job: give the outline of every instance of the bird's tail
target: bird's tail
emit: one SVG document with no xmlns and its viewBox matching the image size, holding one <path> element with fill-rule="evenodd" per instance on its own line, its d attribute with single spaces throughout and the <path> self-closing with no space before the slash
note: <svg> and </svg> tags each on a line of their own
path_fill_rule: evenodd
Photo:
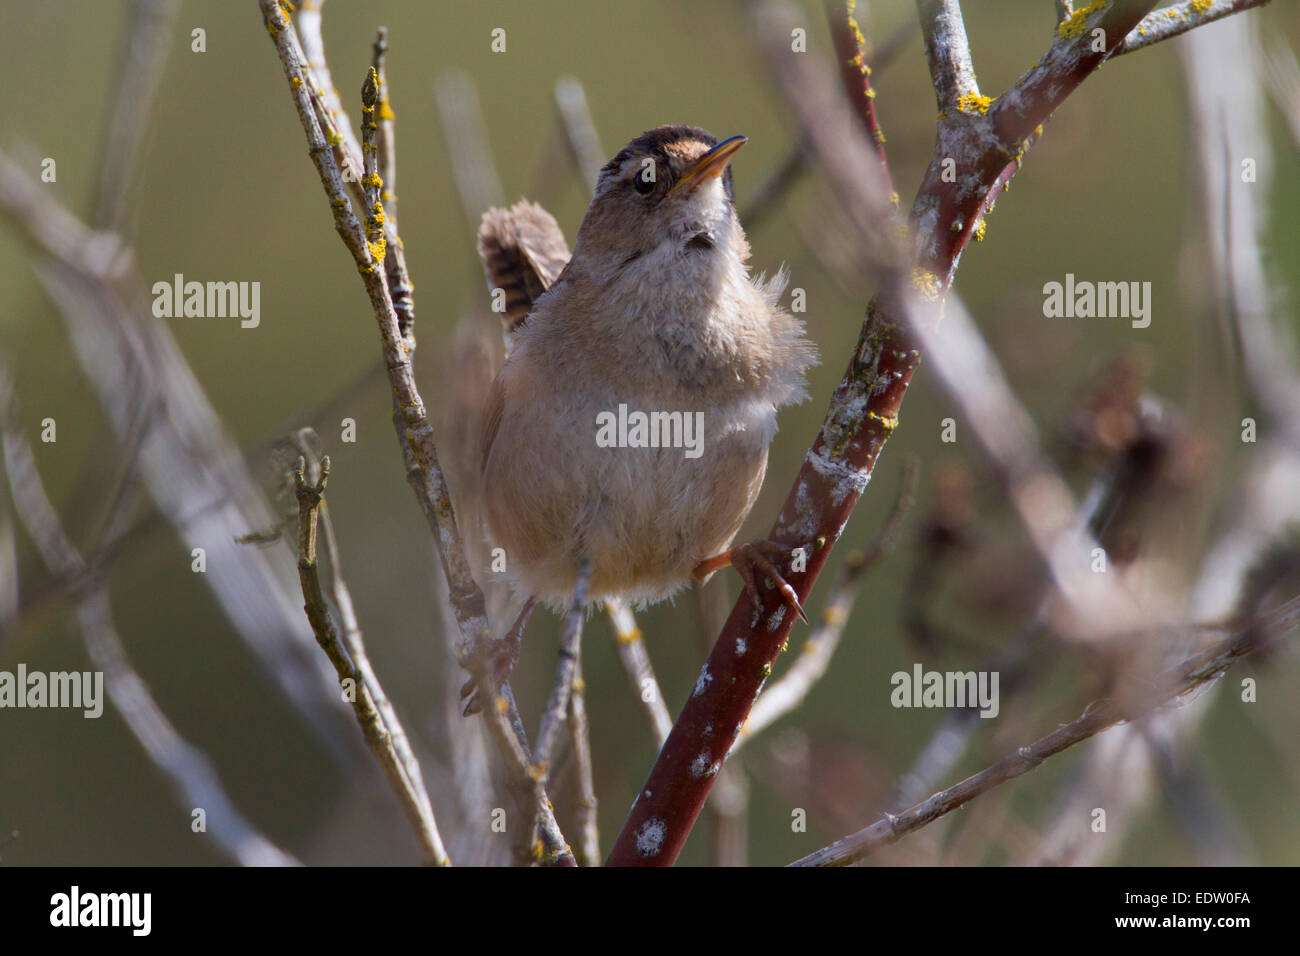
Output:
<svg viewBox="0 0 1300 956">
<path fill-rule="evenodd" d="M 512 335 L 531 313 L 537 300 L 557 279 L 571 256 L 563 233 L 553 216 L 540 206 L 527 200 L 522 200 L 509 209 L 491 208 L 484 215 L 478 232 L 477 251 L 483 263 L 494 310 L 501 314 L 508 350 Z"/>
</svg>

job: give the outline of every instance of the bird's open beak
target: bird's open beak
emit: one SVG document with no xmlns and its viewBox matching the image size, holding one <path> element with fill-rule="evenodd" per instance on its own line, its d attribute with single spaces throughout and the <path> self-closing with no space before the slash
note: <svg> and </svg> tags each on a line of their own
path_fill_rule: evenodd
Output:
<svg viewBox="0 0 1300 956">
<path fill-rule="evenodd" d="M 722 174 L 725 170 L 734 154 L 748 141 L 745 135 L 736 135 L 720 142 L 698 158 L 692 165 L 687 168 L 679 179 L 669 190 L 668 195 L 684 189 L 688 194 L 704 182 Z"/>
</svg>

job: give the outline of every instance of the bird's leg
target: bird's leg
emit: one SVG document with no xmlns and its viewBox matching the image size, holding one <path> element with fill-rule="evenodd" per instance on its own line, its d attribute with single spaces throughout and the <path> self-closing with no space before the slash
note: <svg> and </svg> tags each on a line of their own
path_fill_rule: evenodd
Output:
<svg viewBox="0 0 1300 956">
<path fill-rule="evenodd" d="M 764 539 L 734 547 L 728 551 L 702 561 L 694 569 L 693 576 L 698 580 L 702 580 L 714 572 L 729 565 L 735 568 L 756 607 L 762 609 L 762 600 L 755 571 L 762 571 L 778 590 L 786 604 L 807 624 L 808 619 L 794 589 L 785 579 L 780 570 L 768 556 L 789 555 L 790 549 L 770 540 Z"/>
<path fill-rule="evenodd" d="M 535 603 L 535 598 L 529 597 L 508 633 L 501 639 L 493 642 L 486 654 L 492 687 L 494 691 L 508 679 L 519 657 L 524 630 Z M 466 717 L 481 712 L 477 678 L 471 676 L 461 688 L 461 699 L 468 699 L 463 712 Z"/>
</svg>

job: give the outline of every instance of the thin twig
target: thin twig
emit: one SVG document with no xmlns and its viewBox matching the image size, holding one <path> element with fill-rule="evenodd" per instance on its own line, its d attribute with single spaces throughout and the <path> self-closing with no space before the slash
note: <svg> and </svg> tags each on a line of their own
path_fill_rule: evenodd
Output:
<svg viewBox="0 0 1300 956">
<path fill-rule="evenodd" d="M 1233 663 L 1250 654 L 1279 644 L 1282 637 L 1300 621 L 1300 597 L 1294 598 L 1273 613 L 1263 633 L 1269 636 L 1263 643 L 1251 639 L 1261 632 L 1251 623 L 1226 630 L 1225 638 L 1156 677 L 1142 703 L 1129 711 L 1122 708 L 1116 699 L 1108 698 L 1091 703 L 1078 718 L 1026 747 L 1020 748 L 986 769 L 896 815 L 888 814 L 869 826 L 795 862 L 795 866 L 840 866 L 857 862 L 875 850 L 925 826 L 988 791 L 1035 768 L 1047 759 L 1123 721 L 1134 722 L 1201 688 L 1215 683 Z"/>
<path fill-rule="evenodd" d="M 589 727 L 585 707 L 585 688 L 581 660 L 581 646 L 576 649 L 572 690 L 569 702 L 568 727 L 575 760 L 575 774 L 578 786 L 577 805 L 578 829 L 578 858 L 582 866 L 599 866 L 601 862 L 598 825 L 598 802 L 595 791 Z"/>
<path fill-rule="evenodd" d="M 1184 2 L 1155 10 L 1142 19 L 1128 34 L 1113 55 L 1128 53 L 1180 35 L 1193 29 L 1237 13 L 1267 4 L 1271 0 L 1187 0 Z"/>
<path fill-rule="evenodd" d="M 372 66 L 376 73 L 379 99 L 376 109 L 375 149 L 378 174 L 381 180 L 379 198 L 384 203 L 386 246 L 384 263 L 387 284 L 403 341 L 409 354 L 416 348 L 413 286 L 407 268 L 404 246 L 397 224 L 395 116 L 391 103 L 386 71 L 387 29 L 380 27 L 372 49 Z"/>
<path fill-rule="evenodd" d="M 376 704 L 377 681 L 368 681 L 343 645 L 329 612 L 320 581 L 317 547 L 320 511 L 329 474 L 329 459 L 326 455 L 319 462 L 319 479 L 313 483 L 306 480 L 302 458 L 294 473 L 295 491 L 299 507 L 298 566 L 306 614 L 317 640 L 335 669 L 346 700 L 350 703 L 367 744 L 384 771 L 401 803 L 415 832 L 426 863 L 442 866 L 450 865 L 417 766 L 411 774 L 394 744 L 393 726 L 404 740 L 405 735 L 398 725 L 388 723 Z"/>
<path fill-rule="evenodd" d="M 482 214 L 489 208 L 504 205 L 504 193 L 488 144 L 487 133 L 474 81 L 463 72 L 449 71 L 436 79 L 434 94 L 452 172 L 466 225 L 476 231 Z"/>
<path fill-rule="evenodd" d="M 893 188 L 885 147 L 886 139 L 877 117 L 875 105 L 876 94 L 871 81 L 871 68 L 864 60 L 864 38 L 855 15 L 855 0 L 826 0 L 826 11 L 843 84 L 855 114 L 862 123 L 875 146 L 886 184 L 892 196 Z"/>
<path fill-rule="evenodd" d="M 174 0 L 139 0 L 134 5 L 131 26 L 118 69 L 112 108 L 108 113 L 102 141 L 103 152 L 92 221 L 96 228 L 123 234 L 127 233 L 126 213 L 132 207 L 129 201 L 134 171 L 154 99 L 160 85 L 178 3 Z"/>
<path fill-rule="evenodd" d="M 578 569 L 573 600 L 565 620 L 554 681 L 550 695 L 542 715 L 534 753 L 534 774 L 546 779 L 559 728 L 563 725 L 568 709 L 568 699 L 574 683 L 574 676 L 581 640 L 584 610 L 591 573 L 590 561 L 584 558 Z"/>
<path fill-rule="evenodd" d="M 582 176 L 589 190 L 594 190 L 600 169 L 605 164 L 605 157 L 582 84 L 575 77 L 562 77 L 557 81 L 554 94 L 566 145 L 572 160 Z"/>
<path fill-rule="evenodd" d="M 807 168 L 810 155 L 807 144 L 801 135 L 786 154 L 759 182 L 751 191 L 741 211 L 740 219 L 751 232 L 772 212 Z M 909 17 L 892 31 L 881 44 L 863 55 L 869 61 L 873 74 L 880 74 L 893 62 L 916 31 L 917 22 Z"/>
<path fill-rule="evenodd" d="M 617 654 L 630 682 L 634 695 L 641 704 L 656 744 L 656 751 L 662 746 L 672 728 L 672 721 L 643 640 L 643 635 L 629 606 L 614 597 L 605 601 L 605 609 L 615 636 Z"/>
<path fill-rule="evenodd" d="M 424 775 L 404 729 L 370 662 L 350 591 L 342 574 L 340 553 L 327 504 L 322 496 L 319 511 L 320 537 L 328 562 L 325 590 L 330 602 L 338 612 L 342 630 L 343 645 L 369 693 L 388 733 L 393 748 L 401 764 L 407 789 L 418 803 L 423 817 L 433 823 L 434 811 L 424 783 Z M 320 483 L 323 491 L 323 476 Z"/>
<path fill-rule="evenodd" d="M 299 13 L 297 33 L 301 40 L 301 49 L 312 78 L 308 93 L 319 104 L 333 134 L 330 139 L 339 141 L 342 148 L 338 157 L 345 182 L 358 183 L 362 175 L 362 161 L 361 148 L 331 74 L 325 54 L 322 29 L 323 23 L 322 8 L 326 0 L 305 0 Z"/>
</svg>

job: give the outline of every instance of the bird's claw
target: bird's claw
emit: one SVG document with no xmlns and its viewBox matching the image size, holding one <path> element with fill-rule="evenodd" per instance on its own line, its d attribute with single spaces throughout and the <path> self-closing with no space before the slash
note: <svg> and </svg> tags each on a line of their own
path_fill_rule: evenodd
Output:
<svg viewBox="0 0 1300 956">
<path fill-rule="evenodd" d="M 755 569 L 760 570 L 780 593 L 785 604 L 807 624 L 808 618 L 794 589 L 785 579 L 779 568 L 775 565 L 768 555 L 787 555 L 791 550 L 771 540 L 760 540 L 733 547 L 728 554 L 730 562 L 740 576 L 757 609 L 762 610 L 762 596 L 759 589 Z"/>
</svg>

